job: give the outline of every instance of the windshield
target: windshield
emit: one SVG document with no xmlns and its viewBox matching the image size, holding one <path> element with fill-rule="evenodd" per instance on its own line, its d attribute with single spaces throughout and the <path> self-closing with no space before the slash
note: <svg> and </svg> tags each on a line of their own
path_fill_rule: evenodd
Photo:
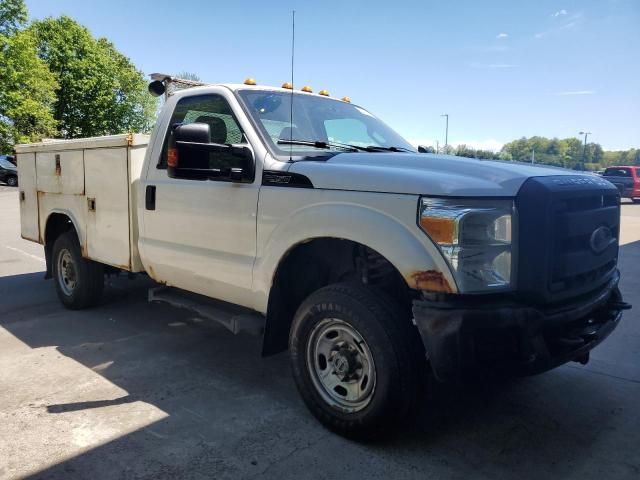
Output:
<svg viewBox="0 0 640 480">
<path fill-rule="evenodd" d="M 6 159 L 4 158 L 0 158 L 0 167 L 2 167 L 8 169 L 16 169 L 15 165 Z"/>
<path fill-rule="evenodd" d="M 626 168 L 607 168 L 604 173 L 603 176 L 613 176 L 626 177 L 630 177 L 632 176 L 630 170 Z"/>
<path fill-rule="evenodd" d="M 373 152 L 382 149 L 403 150 L 415 152 L 414 148 L 404 139 L 381 121 L 362 108 L 343 101 L 307 94 L 293 93 L 293 124 L 290 123 L 292 93 L 248 90 L 242 90 L 238 92 L 248 111 L 276 156 L 288 158 L 290 154 L 298 156 L 325 154 L 329 151 L 336 153 L 343 151 L 349 146 L 371 148 Z M 293 141 L 312 143 L 304 145 L 287 143 Z"/>
</svg>

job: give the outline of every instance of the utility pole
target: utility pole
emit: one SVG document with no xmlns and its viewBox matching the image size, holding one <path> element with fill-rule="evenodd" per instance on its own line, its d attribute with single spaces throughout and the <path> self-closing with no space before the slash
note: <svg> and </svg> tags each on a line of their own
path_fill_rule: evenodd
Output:
<svg viewBox="0 0 640 480">
<path fill-rule="evenodd" d="M 582 131 L 578 133 L 581 135 L 584 135 L 584 143 L 582 161 L 582 170 L 584 170 L 585 169 L 586 157 L 587 139 L 591 132 Z"/>
<path fill-rule="evenodd" d="M 448 150 L 448 129 L 449 115 L 447 114 L 442 114 L 441 117 L 446 117 L 446 121 L 445 140 L 445 151 Z"/>
<path fill-rule="evenodd" d="M 439 153 L 439 142 L 440 141 L 436 140 L 436 153 Z"/>
<path fill-rule="evenodd" d="M 532 150 L 531 163 L 534 164 L 535 162 L 535 148 L 532 148 Z"/>
</svg>

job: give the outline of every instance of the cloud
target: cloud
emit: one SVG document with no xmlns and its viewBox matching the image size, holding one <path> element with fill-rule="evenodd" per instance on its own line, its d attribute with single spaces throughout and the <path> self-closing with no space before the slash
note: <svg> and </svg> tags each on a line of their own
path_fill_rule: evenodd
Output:
<svg viewBox="0 0 640 480">
<path fill-rule="evenodd" d="M 489 64 L 483 63 L 475 63 L 475 62 L 470 64 L 471 69 L 472 68 L 491 69 L 500 69 L 513 68 L 518 66 L 514 64 L 500 63 L 493 63 Z"/>
<path fill-rule="evenodd" d="M 576 91 L 569 91 L 559 92 L 555 95 L 563 96 L 580 95 L 591 95 L 597 93 L 593 90 L 578 90 Z"/>
<path fill-rule="evenodd" d="M 565 24 L 559 27 L 558 30 L 559 31 L 572 28 L 576 26 L 577 24 L 577 22 L 576 21 L 572 21 L 570 22 Z"/>
<path fill-rule="evenodd" d="M 552 17 L 557 17 L 567 15 L 568 12 L 565 9 L 561 9 L 561 10 L 554 12 L 556 13 L 551 14 Z"/>
<path fill-rule="evenodd" d="M 578 22 L 575 20 L 573 20 L 558 27 L 553 29 L 541 32 L 534 34 L 534 39 L 539 39 L 546 36 L 550 34 L 553 34 L 561 31 L 570 29 L 576 26 Z"/>
<path fill-rule="evenodd" d="M 506 33 L 500 33 L 495 37 L 498 39 L 504 39 L 508 37 L 508 34 Z"/>
<path fill-rule="evenodd" d="M 548 35 L 556 33 L 562 31 L 566 30 L 571 29 L 580 23 L 583 17 L 583 12 L 579 12 L 563 19 L 563 23 L 555 27 L 548 30 L 536 33 L 533 37 L 536 39 L 539 39 Z M 567 15 L 566 10 L 561 10 L 552 15 L 554 17 Z"/>
</svg>

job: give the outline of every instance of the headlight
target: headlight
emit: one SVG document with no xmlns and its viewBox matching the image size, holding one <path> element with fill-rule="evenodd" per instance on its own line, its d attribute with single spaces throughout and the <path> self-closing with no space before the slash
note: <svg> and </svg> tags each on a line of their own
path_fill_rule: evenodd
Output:
<svg viewBox="0 0 640 480">
<path fill-rule="evenodd" d="M 513 265 L 514 252 L 512 243 L 513 235 L 514 204 L 512 200 L 422 198 L 419 210 L 419 225 L 439 247 L 451 266 L 461 293 L 474 293 L 508 289 L 512 287 Z"/>
</svg>

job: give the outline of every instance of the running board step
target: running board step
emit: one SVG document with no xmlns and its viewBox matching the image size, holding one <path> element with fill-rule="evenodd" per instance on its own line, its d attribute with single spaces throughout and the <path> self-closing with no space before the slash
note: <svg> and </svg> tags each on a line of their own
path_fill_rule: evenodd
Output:
<svg viewBox="0 0 640 480">
<path fill-rule="evenodd" d="M 216 321 L 235 334 L 242 332 L 253 334 L 262 334 L 265 326 L 265 317 L 257 312 L 238 306 L 186 291 L 171 287 L 149 288 L 148 297 L 149 302 L 160 302 L 168 304 L 174 307 L 190 310 L 205 319 Z"/>
</svg>

